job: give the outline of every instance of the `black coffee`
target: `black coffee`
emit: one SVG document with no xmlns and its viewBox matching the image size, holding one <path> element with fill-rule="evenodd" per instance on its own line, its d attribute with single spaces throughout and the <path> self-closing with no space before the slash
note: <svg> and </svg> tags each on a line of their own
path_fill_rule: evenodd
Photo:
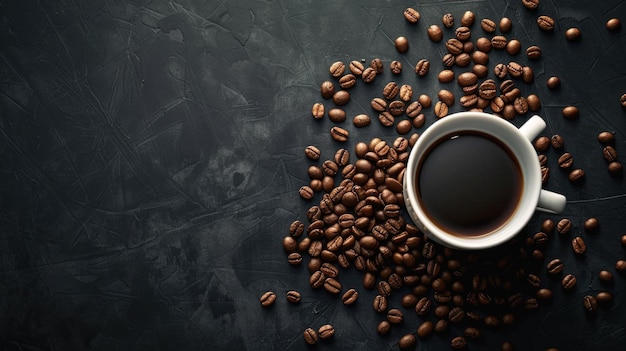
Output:
<svg viewBox="0 0 626 351">
<path fill-rule="evenodd" d="M 519 164 L 509 149 L 500 141 L 486 134 L 472 131 L 445 135 L 426 151 L 426 155 L 418 166 L 416 184 L 419 200 L 428 217 L 443 230 L 461 236 L 479 236 L 497 229 L 509 219 L 516 208 L 522 193 L 523 181 Z"/>
</svg>

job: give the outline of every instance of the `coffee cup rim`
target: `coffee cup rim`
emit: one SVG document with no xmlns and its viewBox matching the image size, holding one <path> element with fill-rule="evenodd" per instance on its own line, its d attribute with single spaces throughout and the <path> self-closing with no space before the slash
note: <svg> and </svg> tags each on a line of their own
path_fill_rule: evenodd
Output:
<svg viewBox="0 0 626 351">
<path fill-rule="evenodd" d="M 415 221 L 421 222 L 421 226 L 427 229 L 426 235 L 447 246 L 462 249 L 483 249 L 499 245 L 509 240 L 519 233 L 528 222 L 536 210 L 542 185 L 540 165 L 535 150 L 530 142 L 519 130 L 515 125 L 499 117 L 484 112 L 464 111 L 449 115 L 437 121 L 424 131 L 412 149 L 407 164 L 404 182 L 405 197 L 408 211 L 411 218 Z M 421 209 L 416 193 L 415 184 L 417 166 L 425 151 L 442 136 L 457 131 L 477 131 L 491 135 L 505 144 L 517 159 L 523 175 L 523 191 L 517 207 L 512 216 L 504 224 L 494 231 L 475 237 L 464 237 L 453 235 L 440 228 L 431 221 Z M 483 123 L 482 127 L 474 125 L 464 125 L 470 120 L 470 124 Z M 502 136 L 517 138 L 515 140 L 506 139 Z M 485 130 L 485 122 L 492 127 Z M 497 132 L 492 131 L 491 128 L 496 128 Z"/>
</svg>

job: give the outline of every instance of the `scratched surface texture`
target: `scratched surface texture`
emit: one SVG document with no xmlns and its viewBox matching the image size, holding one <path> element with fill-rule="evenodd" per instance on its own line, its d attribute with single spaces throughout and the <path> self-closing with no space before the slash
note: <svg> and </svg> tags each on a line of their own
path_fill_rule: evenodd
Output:
<svg viewBox="0 0 626 351">
<path fill-rule="evenodd" d="M 414 331 L 420 318 L 407 310 L 405 323 L 394 328 L 389 337 L 378 337 L 374 327 L 383 318 L 370 307 L 374 291 L 361 291 L 360 303 L 347 309 L 335 296 L 309 288 L 307 268 L 289 266 L 280 244 L 294 218 L 303 220 L 310 203 L 301 200 L 296 189 L 308 182 L 303 148 L 317 144 L 326 159 L 340 146 L 329 137 L 330 120 L 313 121 L 310 106 L 321 99 L 318 85 L 329 77 L 328 67 L 334 61 L 383 59 L 386 71 L 371 85 L 358 84 L 346 109 L 350 118 L 360 112 L 370 113 L 369 102 L 390 79 L 413 85 L 417 93 L 435 97 L 440 88 L 452 89 L 460 97 L 459 86 L 439 84 L 436 76 L 446 47 L 428 40 L 425 29 L 450 11 L 458 20 L 466 9 L 475 12 L 476 19 L 510 17 L 514 28 L 508 36 L 520 39 L 523 49 L 535 43 L 543 48 L 542 59 L 530 63 L 523 53 L 512 58 L 502 51 L 493 51 L 488 67 L 514 59 L 535 69 L 534 84 L 517 83 L 525 94 L 536 93 L 543 99 L 541 114 L 549 123 L 543 135 L 562 134 L 577 166 L 587 170 L 586 183 L 574 187 L 556 166 L 557 152 L 546 152 L 553 167 L 546 188 L 568 196 L 566 212 L 560 215 L 536 214 L 522 235 L 533 235 L 543 219 L 567 217 L 574 223 L 573 233 L 587 239 L 589 251 L 584 259 L 575 258 L 567 241 L 551 239 L 545 258 L 562 257 L 569 272 L 577 274 L 579 285 L 568 295 L 541 271 L 544 286 L 554 289 L 555 297 L 534 313 L 522 313 L 513 327 L 485 330 L 485 337 L 469 345 L 470 350 L 496 350 L 508 339 L 520 350 L 542 350 L 550 346 L 568 350 L 622 350 L 626 344 L 626 277 L 617 273 L 612 286 L 598 282 L 599 269 L 614 270 L 615 261 L 626 256 L 618 238 L 626 232 L 626 184 L 622 176 L 610 177 L 595 135 L 602 130 L 616 131 L 616 151 L 626 156 L 626 111 L 619 106 L 619 97 L 626 92 L 626 31 L 608 32 L 603 24 L 612 16 L 626 21 L 626 5 L 623 1 L 541 0 L 538 11 L 527 11 L 519 1 L 350 1 L 141 1 L 88 1 L 0 0 L 0 350 L 307 350 L 301 331 L 330 322 L 336 329 L 334 340 L 316 345 L 319 350 L 394 350 L 401 335 Z M 352 132 L 347 148 L 376 136 L 392 140 L 398 133 L 375 122 L 357 131 L 348 120 L 343 126 Z M 613 291 L 616 300 L 590 320 L 582 312 L 581 297 L 602 290 Z M 418 342 L 417 350 L 448 350 L 449 338 L 460 330 Z M 534 21 L 540 13 L 552 16 L 558 21 L 553 34 L 541 32 Z M 278 293 L 278 301 L 270 310 L 261 309 L 257 298 L 268 289 Z M 418 79 L 411 69 L 421 57 L 433 62 L 429 75 Z M 410 5 L 418 9 L 423 17 L 415 27 L 404 21 L 402 11 Z M 361 287 L 361 274 L 352 268 L 341 275 L 344 286 Z M 559 113 L 566 104 L 580 107 L 580 119 L 565 121 Z M 594 236 L 583 231 L 582 221 L 594 215 L 602 224 Z M 401 55 L 393 48 L 393 39 L 401 35 L 409 37 L 410 51 Z M 583 32 L 580 42 L 566 42 L 563 32 L 574 25 Z M 292 288 L 304 294 L 300 305 L 289 305 L 283 296 Z M 544 81 L 553 74 L 562 78 L 561 90 L 549 92 Z M 387 67 L 391 60 L 401 60 L 405 68 L 401 76 L 392 76 Z M 426 126 L 413 131 L 420 133 L 435 120 L 432 109 L 426 109 Z M 486 35 L 475 23 L 473 38 Z M 518 116 L 511 122 L 520 126 L 528 116 Z M 450 111 L 462 110 L 457 102 Z"/>
</svg>

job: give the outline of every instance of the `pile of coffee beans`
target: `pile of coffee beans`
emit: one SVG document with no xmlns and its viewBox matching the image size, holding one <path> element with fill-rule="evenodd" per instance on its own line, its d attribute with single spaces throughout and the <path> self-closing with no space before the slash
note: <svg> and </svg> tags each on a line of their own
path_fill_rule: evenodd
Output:
<svg viewBox="0 0 626 351">
<path fill-rule="evenodd" d="M 320 96 L 328 102 L 319 101 L 312 104 L 311 113 L 315 121 L 327 118 L 335 124 L 330 130 L 331 139 L 342 145 L 331 155 L 323 155 L 318 146 L 310 145 L 303 150 L 310 163 L 307 172 L 310 181 L 299 189 L 300 197 L 311 204 L 304 219 L 294 219 L 282 243 L 289 265 L 308 267 L 310 285 L 340 299 L 345 306 L 359 302 L 361 288 L 376 294 L 370 303 L 382 320 L 371 331 L 384 336 L 404 321 L 405 313 L 415 313 L 421 320 L 414 333 L 403 335 L 397 342 L 399 349 L 414 349 L 418 341 L 434 334 L 447 335 L 451 349 L 464 349 L 474 340 L 483 337 L 483 328 L 493 329 L 510 327 L 525 313 L 551 301 L 554 293 L 540 278 L 543 273 L 560 279 L 563 290 L 571 290 L 577 287 L 577 278 L 559 257 L 546 257 L 546 248 L 555 236 L 568 237 L 573 225 L 569 218 L 546 219 L 536 233 L 515 239 L 493 250 L 478 252 L 457 251 L 432 242 L 406 217 L 402 183 L 409 153 L 420 134 L 412 130 L 424 127 L 429 107 L 435 118 L 444 118 L 457 103 L 465 110 L 485 111 L 509 120 L 541 110 L 541 98 L 535 93 L 524 94 L 535 80 L 532 63 L 542 58 L 542 49 L 534 44 L 525 48 L 525 60 L 508 60 L 492 63 L 493 69 L 488 68 L 491 50 L 500 50 L 512 57 L 523 51 L 523 42 L 505 37 L 514 25 L 509 18 L 502 18 L 497 22 L 488 18 L 479 19 L 479 29 L 473 29 L 477 18 L 472 11 L 465 11 L 453 36 L 444 41 L 444 30 L 437 24 L 428 25 L 427 34 L 431 41 L 445 45 L 445 51 L 437 77 L 442 86 L 435 101 L 408 84 L 400 84 L 394 80 L 385 82 L 377 95 L 370 99 L 371 114 L 361 113 L 349 118 L 343 107 L 353 100 L 349 90 L 361 82 L 370 85 L 385 76 L 385 64 L 377 57 L 366 66 L 365 60 L 337 61 L 328 66 L 330 77 L 320 85 Z M 552 147 L 558 154 L 557 167 L 569 171 L 568 180 L 580 185 L 586 176 L 583 169 L 575 166 L 573 155 L 567 151 L 567 142 L 561 134 L 541 136 L 534 141 L 545 182 L 549 176 L 547 150 Z M 385 128 L 395 128 L 398 136 L 392 140 L 376 137 L 347 146 L 350 139 L 349 128 L 340 125 L 350 119 L 355 128 L 365 128 L 375 121 Z M 604 131 L 597 134 L 609 172 L 614 175 L 622 174 L 622 166 L 617 159 L 614 133 Z M 612 305 L 613 294 L 609 291 L 601 291 L 596 294 L 583 296 L 581 310 L 591 318 L 599 308 Z M 303 340 L 310 345 L 333 336 L 335 331 L 332 325 L 325 325 L 316 330 L 310 327 L 303 331 Z M 341 279 L 343 271 L 354 269 L 362 273 L 362 287 L 345 286 Z M 569 238 L 573 253 L 583 259 L 588 248 L 582 234 Z M 418 78 L 428 75 L 434 65 L 427 59 L 419 59 L 412 70 Z M 542 31 L 555 31 L 555 19 L 539 14 L 537 24 Z M 392 43 L 399 54 L 409 51 L 409 35 L 400 35 Z M 408 7 L 402 14 L 408 23 L 415 24 L 424 20 L 418 10 Z M 580 111 L 575 105 L 562 108 L 562 116 L 567 120 L 579 119 Z M 583 222 L 585 232 L 592 235 L 599 226 L 598 220 L 592 216 Z M 277 299 L 275 292 L 265 292 L 260 299 L 261 306 L 271 307 Z M 569 28 L 564 34 L 568 41 L 580 40 L 582 34 L 579 28 Z M 394 77 L 403 73 L 402 62 L 394 60 L 387 67 Z M 455 28 L 455 16 L 448 12 L 440 20 L 444 28 Z M 522 5 L 531 12 L 540 9 L 539 0 L 521 0 Z M 561 83 L 559 77 L 553 76 L 546 81 L 549 90 L 558 90 Z M 599 280 L 608 284 L 613 279 L 610 271 L 602 270 L 598 272 Z M 300 302 L 301 294 L 290 290 L 285 298 L 292 303 Z M 610 19 L 605 26 L 610 31 L 618 30 L 619 19 Z M 626 272 L 626 260 L 617 260 L 615 270 Z M 503 342 L 500 350 L 514 350 L 511 342 Z M 463 333 L 447 333 L 452 325 Z M 619 102 L 626 106 L 626 93 Z M 626 247 L 626 234 L 619 239 Z M 446 86 L 456 80 L 456 86 Z"/>
</svg>

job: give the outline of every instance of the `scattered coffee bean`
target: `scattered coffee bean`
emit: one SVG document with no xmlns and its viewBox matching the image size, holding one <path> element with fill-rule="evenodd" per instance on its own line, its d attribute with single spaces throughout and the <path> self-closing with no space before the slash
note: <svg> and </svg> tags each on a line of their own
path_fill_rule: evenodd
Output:
<svg viewBox="0 0 626 351">
<path fill-rule="evenodd" d="M 450 343 L 451 348 L 456 350 L 465 349 L 467 345 L 467 343 L 465 337 L 461 336 L 457 336 L 453 338 L 452 339 Z"/>
<path fill-rule="evenodd" d="M 523 6 L 530 10 L 533 10 L 537 8 L 539 4 L 539 0 L 522 0 L 522 4 L 525 5 Z"/>
<path fill-rule="evenodd" d="M 492 47 L 491 40 L 485 37 L 481 37 L 476 40 L 476 48 L 480 51 L 486 53 L 490 51 Z"/>
<path fill-rule="evenodd" d="M 318 120 L 323 118 L 324 117 L 325 109 L 323 104 L 321 103 L 317 103 L 313 104 L 311 111 L 313 117 Z"/>
<path fill-rule="evenodd" d="M 317 332 L 313 329 L 312 328 L 308 328 L 304 330 L 303 335 L 304 340 L 308 345 L 312 345 L 316 344 L 318 340 L 318 336 Z"/>
<path fill-rule="evenodd" d="M 515 349 L 512 343 L 506 341 L 502 343 L 501 347 L 501 351 L 514 351 Z"/>
<path fill-rule="evenodd" d="M 332 126 L 330 133 L 332 138 L 336 141 L 341 142 L 345 142 L 347 141 L 349 136 L 349 132 L 341 127 L 335 126 L 333 128 Z"/>
<path fill-rule="evenodd" d="M 617 18 L 610 18 L 606 23 L 606 29 L 612 32 L 618 31 L 621 27 L 621 23 L 619 19 Z"/>
<path fill-rule="evenodd" d="M 455 76 L 455 75 L 454 71 L 447 69 L 441 71 L 438 76 L 438 80 L 442 83 L 448 83 L 454 80 Z M 423 102 L 422 105 L 424 105 Z"/>
<path fill-rule="evenodd" d="M 491 47 L 497 49 L 503 49 L 506 47 L 507 41 L 506 37 L 505 37 L 501 35 L 497 35 L 491 38 Z"/>
<path fill-rule="evenodd" d="M 541 102 L 539 98 L 536 94 L 529 94 L 527 97 L 528 106 L 530 111 L 535 111 L 533 112 L 539 111 L 539 110 L 541 107 Z"/>
<path fill-rule="evenodd" d="M 564 143 L 563 137 L 560 135 L 556 134 L 551 137 L 550 142 L 553 148 L 558 150 L 562 148 Z"/>
<path fill-rule="evenodd" d="M 365 68 L 363 64 L 359 61 L 354 60 L 349 63 L 349 69 L 352 73 L 354 75 L 358 76 L 362 75 L 363 72 Z"/>
<path fill-rule="evenodd" d="M 306 147 L 304 152 L 305 152 L 306 157 L 314 161 L 317 161 L 320 157 L 321 152 L 320 151 L 317 147 L 311 145 Z"/>
<path fill-rule="evenodd" d="M 587 295 L 583 297 L 583 307 L 587 313 L 592 313 L 596 312 L 597 308 L 597 301 L 594 296 L 589 295 Z"/>
<path fill-rule="evenodd" d="M 567 119 L 577 119 L 579 116 L 579 110 L 577 107 L 573 106 L 565 106 L 567 107 L 563 108 L 562 113 L 563 117 Z"/>
<path fill-rule="evenodd" d="M 550 76 L 547 81 L 547 85 L 548 89 L 553 90 L 555 90 L 559 88 L 560 86 L 560 78 L 559 78 L 555 76 Z"/>
<path fill-rule="evenodd" d="M 614 134 L 613 132 L 603 131 L 599 133 L 597 138 L 599 142 L 606 145 L 614 142 Z"/>
<path fill-rule="evenodd" d="M 384 97 L 388 100 L 395 98 L 399 91 L 399 89 L 398 84 L 392 81 L 386 84 L 382 92 Z"/>
<path fill-rule="evenodd" d="M 441 118 L 445 117 L 448 113 L 448 105 L 446 104 L 442 101 L 438 101 L 435 105 L 434 109 L 435 115 L 437 118 Z"/>
<path fill-rule="evenodd" d="M 286 299 L 291 303 L 299 303 L 301 300 L 301 295 L 298 291 L 292 290 L 290 291 L 288 291 L 286 295 Z"/>
<path fill-rule="evenodd" d="M 371 119 L 368 115 L 364 114 L 358 114 L 353 118 L 353 122 L 354 126 L 361 128 L 367 126 L 371 123 Z"/>
<path fill-rule="evenodd" d="M 337 61 L 330 65 L 329 71 L 331 75 L 332 76 L 336 78 L 340 77 L 341 76 L 345 73 L 345 69 L 346 67 L 344 63 L 340 61 Z"/>
<path fill-rule="evenodd" d="M 455 38 L 451 38 L 446 41 L 445 45 L 448 52 L 454 55 L 457 55 L 463 52 L 463 43 L 459 40 Z"/>
<path fill-rule="evenodd" d="M 475 20 L 475 14 L 471 11 L 467 10 L 469 11 L 465 11 L 461 19 L 461 25 L 467 27 L 471 27 L 473 24 Z"/>
<path fill-rule="evenodd" d="M 563 288 L 568 290 L 573 288 L 576 284 L 577 281 L 575 276 L 572 274 L 568 274 L 564 276 L 561 282 Z"/>
<path fill-rule="evenodd" d="M 528 103 L 526 98 L 522 96 L 520 96 L 515 99 L 513 103 L 513 107 L 514 107 L 516 113 L 520 115 L 523 115 L 527 113 L 529 109 Z"/>
<path fill-rule="evenodd" d="M 586 232 L 593 232 L 597 230 L 599 226 L 599 222 L 597 218 L 593 217 L 590 217 L 584 221 L 583 226 Z"/>
<path fill-rule="evenodd" d="M 571 221 L 569 219 L 565 218 L 563 219 L 561 219 L 557 224 L 557 230 L 559 233 L 560 234 L 564 235 L 569 233 L 572 227 Z"/>
<path fill-rule="evenodd" d="M 544 288 L 542 288 L 538 290 L 536 294 L 537 298 L 544 300 L 552 299 L 553 293 L 550 289 Z"/>
<path fill-rule="evenodd" d="M 626 93 L 622 95 L 619 100 L 620 100 L 620 105 L 623 107 L 621 108 L 626 108 Z"/>
<path fill-rule="evenodd" d="M 415 9 L 410 7 L 405 9 L 404 13 L 404 17 L 408 22 L 413 24 L 418 23 L 421 17 L 420 13 Z"/>
<path fill-rule="evenodd" d="M 490 33 L 494 33 L 496 30 L 496 24 L 493 20 L 486 18 L 481 20 L 481 27 L 485 32 Z"/>
<path fill-rule="evenodd" d="M 512 40 L 508 41 L 505 47 L 505 51 L 510 55 L 517 55 L 521 50 L 521 43 L 519 40 L 515 39 L 510 39 Z"/>
<path fill-rule="evenodd" d="M 350 100 L 350 95 L 349 91 L 342 90 L 335 92 L 335 93 L 332 97 L 333 102 L 338 106 L 342 106 L 347 104 Z"/>
<path fill-rule="evenodd" d="M 572 248 L 575 253 L 579 255 L 585 254 L 586 250 L 586 245 L 583 238 L 578 236 L 572 240 Z"/>
<path fill-rule="evenodd" d="M 351 305 L 355 303 L 357 301 L 358 297 L 358 292 L 353 288 L 351 288 L 346 291 L 342 296 L 342 301 L 344 305 Z"/>
<path fill-rule="evenodd" d="M 438 99 L 445 103 L 449 106 L 454 104 L 455 98 L 454 94 L 450 91 L 445 89 L 443 89 L 438 92 Z"/>
<path fill-rule="evenodd" d="M 471 36 L 471 32 L 469 28 L 465 26 L 461 26 L 455 29 L 455 36 L 459 41 L 464 42 L 468 40 Z"/>
<path fill-rule="evenodd" d="M 414 334 L 410 333 L 411 334 L 406 334 L 399 339 L 398 343 L 398 347 L 402 350 L 410 350 L 414 349 L 417 342 L 416 338 Z"/>
<path fill-rule="evenodd" d="M 600 272 L 599 270 L 598 276 L 600 280 L 601 281 L 605 283 L 609 283 L 613 281 L 613 276 L 611 272 L 607 270 L 601 270 Z"/>
<path fill-rule="evenodd" d="M 430 62 L 426 59 L 420 59 L 415 66 L 415 71 L 417 75 L 421 77 L 425 76 L 428 72 L 430 67 Z"/>
<path fill-rule="evenodd" d="M 551 142 L 549 138 L 545 136 L 539 136 L 541 137 L 537 138 L 534 144 L 536 150 L 540 152 L 546 151 L 549 147 L 551 143 Z"/>
<path fill-rule="evenodd" d="M 545 166 L 543 166 L 540 168 L 541 172 L 541 179 L 543 184 L 545 184 L 547 181 L 549 177 L 549 168 Z"/>
<path fill-rule="evenodd" d="M 546 166 L 547 164 L 547 156 L 543 154 L 539 154 L 538 157 L 538 161 L 539 159 L 540 166 Z"/>
<path fill-rule="evenodd" d="M 313 190 L 310 186 L 306 185 L 304 186 L 302 186 L 299 190 L 299 194 L 303 199 L 308 200 L 312 199 L 314 195 L 314 191 Z"/>
<path fill-rule="evenodd" d="M 603 305 L 609 305 L 612 303 L 613 299 L 613 294 L 607 291 L 602 291 L 597 293 L 595 297 L 598 304 Z"/>
<path fill-rule="evenodd" d="M 610 162 L 607 168 L 609 172 L 610 173 L 614 175 L 618 175 L 622 173 L 623 167 L 621 163 L 617 161 L 612 161 L 614 162 Z"/>
<path fill-rule="evenodd" d="M 396 49 L 399 53 L 405 53 L 407 50 L 408 52 L 409 44 L 408 40 L 406 37 L 402 36 L 396 38 L 394 42 Z"/>
<path fill-rule="evenodd" d="M 617 158 L 617 152 L 614 147 L 613 147 L 609 145 L 603 148 L 602 152 L 605 159 L 610 162 L 615 161 Z"/>
<path fill-rule="evenodd" d="M 383 312 L 387 310 L 387 298 L 384 296 L 380 295 L 376 295 L 373 302 L 373 307 L 376 312 Z"/>
<path fill-rule="evenodd" d="M 363 82 L 368 83 L 368 84 L 373 82 L 375 80 L 377 73 L 378 72 L 374 69 L 376 68 L 368 67 L 363 72 L 361 76 Z"/>
<path fill-rule="evenodd" d="M 380 335 L 384 335 L 388 334 L 391 329 L 391 325 L 389 321 L 388 320 L 384 320 L 380 322 L 377 327 L 377 333 Z"/>
<path fill-rule="evenodd" d="M 411 85 L 405 84 L 400 87 L 399 94 L 400 101 L 401 100 L 405 102 L 409 102 L 412 98 L 413 94 L 413 89 Z"/>
<path fill-rule="evenodd" d="M 328 99 L 332 97 L 334 95 L 335 91 L 335 87 L 333 82 L 329 81 L 325 81 L 321 84 L 320 91 L 323 98 Z"/>
<path fill-rule="evenodd" d="M 397 133 L 401 135 L 405 135 L 409 133 L 411 131 L 412 127 L 412 122 L 409 120 L 401 120 L 401 121 L 397 123 L 396 128 Z"/>
<path fill-rule="evenodd" d="M 443 38 L 443 32 L 439 26 L 435 24 L 432 25 L 428 27 L 427 33 L 430 40 L 434 42 L 440 42 Z"/>
<path fill-rule="evenodd" d="M 581 169 L 573 169 L 568 176 L 569 181 L 573 183 L 577 183 L 582 181 L 583 180 L 585 176 L 585 172 Z"/>
<path fill-rule="evenodd" d="M 551 219 L 547 219 L 543 221 L 541 227 L 541 231 L 547 234 L 551 234 L 554 230 L 555 228 L 555 224 L 553 220 Z"/>
<path fill-rule="evenodd" d="M 542 30 L 547 31 L 553 31 L 554 29 L 555 23 L 554 19 L 549 16 L 543 15 L 538 17 L 537 22 L 538 25 Z"/>
<path fill-rule="evenodd" d="M 573 157 L 570 153 L 566 152 L 560 156 L 558 160 L 558 164 L 560 168 L 565 169 L 570 168 L 573 164 Z"/>
<path fill-rule="evenodd" d="M 396 60 L 395 60 L 390 63 L 390 69 L 393 74 L 397 75 L 401 73 L 402 71 L 403 66 L 401 62 Z"/>
<path fill-rule="evenodd" d="M 379 74 L 383 73 L 383 63 L 381 59 L 377 58 L 376 58 L 372 60 L 370 64 L 370 68 L 377 74 Z"/>
<path fill-rule="evenodd" d="M 623 236 L 622 234 L 620 241 L 622 245 L 622 246 L 626 247 L 626 234 L 624 234 Z"/>
<path fill-rule="evenodd" d="M 556 258 L 547 263 L 547 272 L 552 275 L 561 273 L 563 271 L 564 267 L 563 263 L 560 259 Z"/>
<path fill-rule="evenodd" d="M 620 272 L 626 272 L 626 260 L 617 260 L 615 266 L 616 270 Z"/>
<path fill-rule="evenodd" d="M 395 324 L 399 324 L 403 322 L 403 312 L 398 309 L 392 308 L 394 309 L 390 309 L 387 313 L 387 319 L 390 323 Z"/>
<path fill-rule="evenodd" d="M 271 291 L 266 291 L 260 298 L 260 302 L 263 307 L 269 307 L 273 305 L 276 299 L 276 295 L 275 293 Z"/>
<path fill-rule="evenodd" d="M 432 321 L 426 320 L 419 325 L 416 332 L 417 336 L 422 339 L 426 338 L 431 335 L 434 328 L 434 325 Z"/>
<path fill-rule="evenodd" d="M 339 84 L 342 89 L 349 89 L 356 85 L 357 80 L 355 75 L 353 74 L 346 74 L 339 79 Z"/>
<path fill-rule="evenodd" d="M 442 24 L 447 28 L 452 28 L 454 25 L 454 17 L 451 13 L 447 13 L 442 16 Z"/>
<path fill-rule="evenodd" d="M 566 30 L 565 35 L 566 39 L 570 41 L 576 41 L 580 39 L 581 35 L 580 29 L 575 27 L 571 27 Z"/>
<path fill-rule="evenodd" d="M 333 326 L 329 324 L 327 324 L 321 326 L 318 331 L 319 338 L 326 340 L 330 338 L 335 335 L 335 330 Z"/>
<path fill-rule="evenodd" d="M 335 123 L 341 123 L 345 121 L 346 117 L 346 113 L 343 109 L 339 108 L 333 108 L 328 111 L 328 116 L 331 121 Z"/>
<path fill-rule="evenodd" d="M 472 58 L 471 57 L 468 53 L 464 52 L 455 56 L 455 65 L 459 67 L 466 67 L 472 62 Z"/>
<path fill-rule="evenodd" d="M 532 60 L 535 60 L 540 58 L 542 53 L 540 47 L 535 45 L 534 45 L 527 47 L 526 53 L 527 57 Z"/>
<path fill-rule="evenodd" d="M 493 70 L 496 77 L 503 79 L 507 76 L 508 72 L 507 64 L 499 63 L 495 65 Z"/>
</svg>

